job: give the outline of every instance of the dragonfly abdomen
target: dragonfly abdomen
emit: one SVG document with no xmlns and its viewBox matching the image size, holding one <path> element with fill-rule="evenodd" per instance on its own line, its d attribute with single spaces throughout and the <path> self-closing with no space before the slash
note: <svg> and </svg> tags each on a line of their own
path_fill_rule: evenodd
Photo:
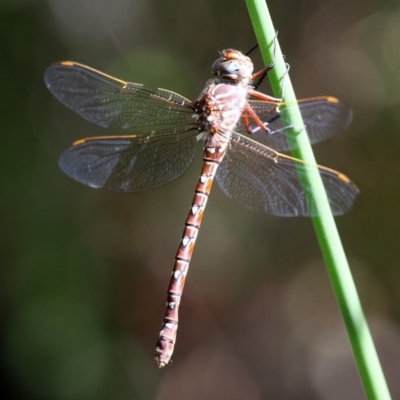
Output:
<svg viewBox="0 0 400 400">
<path fill-rule="evenodd" d="M 195 193 L 189 213 L 186 220 L 182 238 L 175 257 L 175 261 L 167 292 L 167 298 L 166 309 L 162 326 L 156 345 L 155 358 L 155 363 L 157 367 L 161 368 L 169 363 L 173 352 L 177 334 L 179 306 L 190 262 L 193 254 L 195 244 L 211 189 L 217 169 L 226 152 L 227 145 L 222 148 L 218 147 L 210 147 L 210 136 L 209 135 L 204 154 L 204 161 L 200 177 L 195 189 Z"/>
</svg>

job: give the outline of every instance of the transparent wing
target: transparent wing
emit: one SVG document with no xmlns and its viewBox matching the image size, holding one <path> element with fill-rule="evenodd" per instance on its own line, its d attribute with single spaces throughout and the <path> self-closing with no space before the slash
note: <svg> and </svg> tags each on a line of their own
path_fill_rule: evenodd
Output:
<svg viewBox="0 0 400 400">
<path fill-rule="evenodd" d="M 78 63 L 67 61 L 51 65 L 45 72 L 45 83 L 52 94 L 62 103 L 89 121 L 104 127 L 121 128 L 141 127 L 145 126 L 154 127 L 173 125 L 175 126 L 192 123 L 193 111 L 189 100 L 173 92 L 163 89 L 147 87 L 141 84 L 124 82 Z"/>
<path fill-rule="evenodd" d="M 340 215 L 350 210 L 353 206 L 359 191 L 355 185 L 345 176 L 333 170 L 314 165 L 308 165 L 299 160 L 280 154 L 241 135 L 234 133 L 228 150 L 216 173 L 216 180 L 223 191 L 231 198 L 249 209 L 268 213 L 279 216 L 313 216 L 318 214 L 314 205 L 310 203 L 308 195 L 313 189 L 314 193 L 317 188 L 310 186 L 304 189 L 300 182 L 308 170 L 318 168 L 328 196 L 332 211 L 336 215 Z"/>
<path fill-rule="evenodd" d="M 116 192 L 138 192 L 147 191 L 164 185 L 176 179 L 186 171 L 194 159 L 196 144 L 196 131 L 191 128 L 182 130 L 154 132 L 146 136 L 129 136 L 89 138 L 77 141 L 61 155 L 59 162 L 61 169 L 72 178 L 82 183 L 95 188 L 103 188 Z"/>
<path fill-rule="evenodd" d="M 250 135 L 251 138 L 276 150 L 290 150 L 286 137 L 287 128 L 291 126 L 289 122 L 285 120 L 284 115 L 285 111 L 289 110 L 298 104 L 311 142 L 314 143 L 324 140 L 340 132 L 345 129 L 350 125 L 352 118 L 352 110 L 347 105 L 332 97 L 318 97 L 307 99 L 299 100 L 298 103 L 271 103 L 263 101 L 258 101 L 250 100 L 249 103 L 258 116 L 267 126 L 271 131 L 271 133 L 267 133 L 253 123 L 251 127 L 253 131 Z M 247 131 L 242 121 L 238 125 L 236 131 L 247 134 Z M 302 130 L 303 126 L 295 127 L 295 129 Z"/>
</svg>

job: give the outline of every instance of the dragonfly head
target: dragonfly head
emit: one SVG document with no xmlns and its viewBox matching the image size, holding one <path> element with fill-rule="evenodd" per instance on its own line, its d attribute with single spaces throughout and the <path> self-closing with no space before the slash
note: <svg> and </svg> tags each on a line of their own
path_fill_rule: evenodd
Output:
<svg viewBox="0 0 400 400">
<path fill-rule="evenodd" d="M 220 76 L 223 78 L 234 81 L 243 81 L 250 80 L 252 76 L 253 70 L 253 64 L 250 59 L 242 53 L 236 50 L 230 49 L 221 51 L 221 57 L 215 61 L 212 67 L 212 74 L 215 75 Z"/>
</svg>

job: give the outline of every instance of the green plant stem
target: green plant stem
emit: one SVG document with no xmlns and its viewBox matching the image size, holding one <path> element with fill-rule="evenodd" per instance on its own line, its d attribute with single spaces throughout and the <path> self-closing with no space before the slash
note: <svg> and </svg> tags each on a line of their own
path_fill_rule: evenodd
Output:
<svg viewBox="0 0 400 400">
<path fill-rule="evenodd" d="M 350 269 L 326 195 L 318 172 L 314 173 L 311 172 L 308 178 L 322 195 L 315 196 L 312 200 L 316 205 L 318 212 L 318 217 L 312 217 L 314 227 L 331 282 L 347 331 L 364 388 L 369 400 L 387 400 L 391 399 L 387 385 L 361 305 Z M 246 0 L 247 5 L 265 65 L 271 63 L 274 57 L 274 42 L 276 34 L 265 0 Z M 310 164 L 316 163 L 307 134 L 304 130 L 301 134 L 292 135 L 289 140 L 293 146 L 292 154 Z M 286 71 L 286 66 L 277 40 L 276 42 L 275 57 L 275 67 L 268 73 L 274 96 L 281 97 L 281 83 Z M 289 77 L 285 76 L 284 101 L 293 102 L 296 98 Z M 293 126 L 304 126 L 299 109 L 291 111 L 287 116 Z"/>
</svg>

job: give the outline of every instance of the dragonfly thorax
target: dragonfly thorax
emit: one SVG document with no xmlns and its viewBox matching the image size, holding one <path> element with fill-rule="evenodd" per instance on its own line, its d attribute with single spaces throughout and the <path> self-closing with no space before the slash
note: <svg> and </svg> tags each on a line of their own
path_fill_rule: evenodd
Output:
<svg viewBox="0 0 400 400">
<path fill-rule="evenodd" d="M 199 132 L 207 132 L 213 134 L 217 132 L 229 136 L 230 132 L 235 129 L 238 122 L 247 103 L 248 91 L 248 86 L 235 83 L 220 83 L 220 80 L 211 80 L 206 87 L 198 99 L 194 102 L 194 108 L 195 112 L 198 116 L 197 121 L 197 128 Z"/>
</svg>

